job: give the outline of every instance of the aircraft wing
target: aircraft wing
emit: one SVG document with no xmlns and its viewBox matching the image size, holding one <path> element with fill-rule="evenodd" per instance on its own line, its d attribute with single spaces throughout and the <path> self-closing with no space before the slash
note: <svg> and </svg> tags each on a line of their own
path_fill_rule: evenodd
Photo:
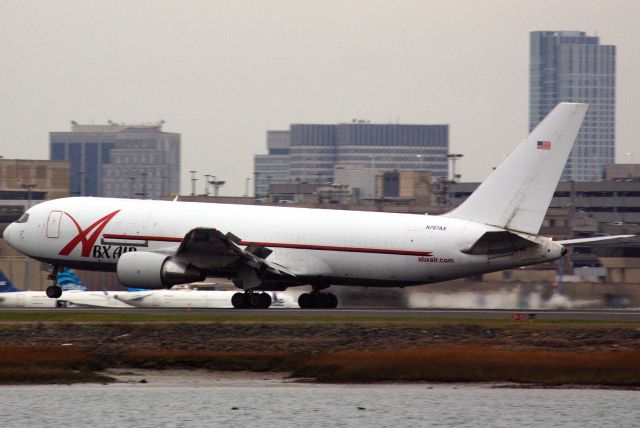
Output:
<svg viewBox="0 0 640 428">
<path fill-rule="evenodd" d="M 230 232 L 225 234 L 214 228 L 195 228 L 185 235 L 183 240 L 173 256 L 175 259 L 190 263 L 202 268 L 216 271 L 232 269 L 240 273 L 240 279 L 248 280 L 258 275 L 270 274 L 277 277 L 295 278 L 295 274 L 287 267 L 265 260 L 273 251 L 265 247 L 250 244 L 244 248 L 240 246 L 241 240 Z"/>
<path fill-rule="evenodd" d="M 601 241 L 615 240 L 635 237 L 638 235 L 612 235 L 610 236 L 604 236 L 587 238 L 583 238 L 571 239 L 567 240 L 555 241 L 557 243 L 561 245 L 566 246 L 575 245 L 585 243 L 589 243 Z"/>
</svg>

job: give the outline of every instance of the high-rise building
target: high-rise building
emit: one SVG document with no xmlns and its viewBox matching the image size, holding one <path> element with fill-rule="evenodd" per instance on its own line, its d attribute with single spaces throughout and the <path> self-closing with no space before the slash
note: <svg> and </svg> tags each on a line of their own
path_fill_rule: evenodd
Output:
<svg viewBox="0 0 640 428">
<path fill-rule="evenodd" d="M 82 125 L 72 122 L 71 132 L 50 132 L 50 160 L 69 160 L 71 167 L 71 193 L 76 195 L 135 198 L 149 198 L 153 199 L 179 192 L 180 168 L 180 134 L 162 131 L 162 123 L 155 125 L 130 125 L 110 123 L 106 125 Z"/>
<path fill-rule="evenodd" d="M 529 129 L 533 129 L 557 103 L 565 101 L 570 102 L 584 102 L 589 104 L 589 109 L 562 175 L 562 180 L 586 181 L 603 179 L 605 167 L 615 161 L 615 62 L 616 48 L 612 45 L 600 45 L 598 36 L 588 36 L 585 32 L 571 31 L 537 31 L 530 34 L 530 89 Z"/>
<path fill-rule="evenodd" d="M 334 183 L 336 168 L 352 169 L 357 168 L 370 170 L 374 175 L 376 170 L 429 170 L 435 179 L 448 177 L 448 125 L 426 125 L 374 124 L 364 121 L 355 121 L 351 123 L 333 124 L 292 124 L 289 131 L 269 131 L 267 135 L 269 155 L 255 155 L 256 196 L 266 195 L 269 184 L 289 182 L 310 183 Z M 277 138 L 283 138 L 282 147 L 276 145 Z"/>
<path fill-rule="evenodd" d="M 268 155 L 254 155 L 254 189 L 256 198 L 267 194 L 269 185 L 274 184 L 288 183 L 290 178 L 289 172 L 290 150 L 290 131 L 267 131 L 267 143 Z"/>
</svg>

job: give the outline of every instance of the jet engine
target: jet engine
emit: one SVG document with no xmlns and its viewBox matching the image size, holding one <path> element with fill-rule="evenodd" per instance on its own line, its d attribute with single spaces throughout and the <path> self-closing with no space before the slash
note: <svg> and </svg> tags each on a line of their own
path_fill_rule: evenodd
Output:
<svg viewBox="0 0 640 428">
<path fill-rule="evenodd" d="M 153 289 L 169 288 L 174 285 L 202 281 L 206 278 L 205 272 L 191 264 L 185 262 L 172 259 L 172 257 L 163 254 L 145 251 L 138 252 L 127 252 L 120 257 L 117 264 L 117 275 L 120 282 L 126 287 Z"/>
</svg>

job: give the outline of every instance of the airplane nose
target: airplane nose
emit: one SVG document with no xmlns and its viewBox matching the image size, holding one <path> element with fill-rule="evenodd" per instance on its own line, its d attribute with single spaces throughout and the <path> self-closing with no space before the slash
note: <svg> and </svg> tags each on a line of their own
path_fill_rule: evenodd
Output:
<svg viewBox="0 0 640 428">
<path fill-rule="evenodd" d="M 11 223 L 4 229 L 3 234 L 3 239 L 8 243 L 13 246 L 14 244 L 15 224 Z"/>
</svg>

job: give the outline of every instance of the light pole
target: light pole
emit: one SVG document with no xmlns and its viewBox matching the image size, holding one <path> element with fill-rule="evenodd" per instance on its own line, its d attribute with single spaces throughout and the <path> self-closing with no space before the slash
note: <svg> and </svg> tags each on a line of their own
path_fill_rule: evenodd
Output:
<svg viewBox="0 0 640 428">
<path fill-rule="evenodd" d="M 205 179 L 204 192 L 204 196 L 209 196 L 209 191 L 210 179 L 211 175 L 209 174 L 204 174 Z"/>
<path fill-rule="evenodd" d="M 214 196 L 217 197 L 218 197 L 218 193 L 219 187 L 223 186 L 226 182 L 226 181 L 219 180 L 218 181 L 216 176 L 212 176 L 213 178 L 214 179 L 210 182 L 212 186 L 213 184 L 214 190 Z"/>
<path fill-rule="evenodd" d="M 246 178 L 245 179 L 245 191 L 244 196 L 247 197 L 248 197 L 249 187 L 250 178 L 248 177 Z"/>
<path fill-rule="evenodd" d="M 447 158 L 451 160 L 451 165 L 452 173 L 451 182 L 455 183 L 457 178 L 459 178 L 459 177 L 456 173 L 456 161 L 463 157 L 465 155 L 457 153 L 456 153 L 452 153 L 447 155 Z"/>
<path fill-rule="evenodd" d="M 191 175 L 191 196 L 196 196 L 196 184 L 197 180 L 196 175 L 197 171 L 193 170 L 188 171 Z"/>
</svg>

